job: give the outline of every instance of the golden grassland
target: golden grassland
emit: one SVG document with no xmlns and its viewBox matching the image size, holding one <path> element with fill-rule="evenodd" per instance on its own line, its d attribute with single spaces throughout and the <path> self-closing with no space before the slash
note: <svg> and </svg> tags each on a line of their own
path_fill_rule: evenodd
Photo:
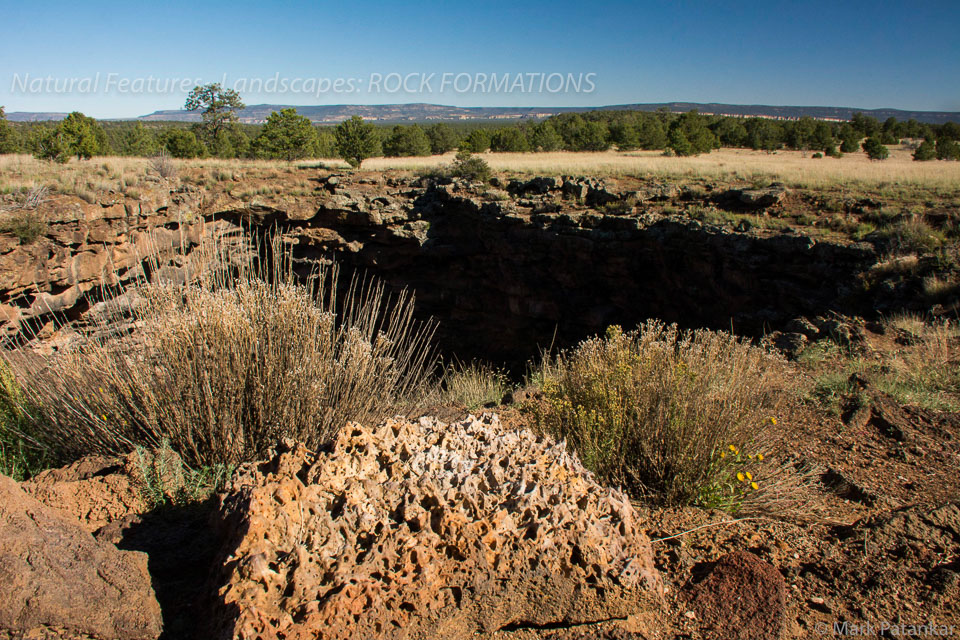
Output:
<svg viewBox="0 0 960 640">
<path fill-rule="evenodd" d="M 624 177 L 690 178 L 780 181 L 796 187 L 831 187 L 846 183 L 879 186 L 886 184 L 909 184 L 955 191 L 960 190 L 960 163 L 942 161 L 914 162 L 909 149 L 892 146 L 890 158 L 881 162 L 871 161 L 862 152 L 846 154 L 841 158 L 813 158 L 810 152 L 783 150 L 772 153 L 742 149 L 723 149 L 695 157 L 668 157 L 657 151 L 603 152 L 491 153 L 481 154 L 494 170 L 546 175 L 555 174 L 570 174 Z M 365 161 L 363 169 L 374 170 L 398 169 L 417 170 L 451 162 L 454 155 L 450 155 L 418 158 L 375 158 Z"/>
<path fill-rule="evenodd" d="M 549 175 L 581 175 L 686 180 L 713 180 L 764 183 L 779 181 L 794 187 L 832 190 L 839 188 L 879 190 L 920 188 L 934 195 L 952 198 L 960 196 L 960 163 L 945 161 L 914 162 L 909 148 L 891 147 L 890 159 L 872 162 L 862 152 L 846 154 L 841 158 L 813 158 L 811 153 L 787 150 L 771 153 L 741 149 L 723 149 L 695 157 L 670 157 L 656 151 L 600 152 L 494 153 L 479 154 L 498 172 Z M 40 161 L 28 155 L 0 155 L 0 193 L 15 193 L 43 185 L 60 193 L 122 192 L 138 184 L 150 171 L 151 161 L 145 158 L 101 157 L 85 161 L 72 160 L 65 165 Z M 224 159 L 173 160 L 180 174 L 222 170 L 247 171 L 257 174 L 295 169 L 327 168 L 333 170 L 348 169 L 347 165 L 339 159 L 314 160 L 289 162 L 272 160 Z M 363 171 L 420 171 L 451 164 L 454 153 L 437 156 L 404 158 L 370 158 L 363 163 Z"/>
</svg>

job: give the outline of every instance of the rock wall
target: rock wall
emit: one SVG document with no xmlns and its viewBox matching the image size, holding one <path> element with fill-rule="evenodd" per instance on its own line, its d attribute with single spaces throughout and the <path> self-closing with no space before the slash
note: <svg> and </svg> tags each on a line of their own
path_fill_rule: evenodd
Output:
<svg viewBox="0 0 960 640">
<path fill-rule="evenodd" d="M 336 257 L 346 272 L 374 273 L 396 290 L 407 286 L 416 292 L 419 314 L 439 319 L 439 346 L 447 354 L 519 365 L 545 347 L 571 344 L 614 323 L 630 326 L 653 316 L 688 327 L 734 328 L 738 333 L 757 334 L 778 328 L 795 317 L 835 311 L 858 312 L 858 274 L 877 260 L 872 245 L 819 242 L 798 233 L 734 229 L 699 222 L 671 206 L 693 202 L 737 210 L 759 210 L 781 206 L 784 189 L 689 194 L 671 185 L 648 183 L 643 191 L 616 192 L 597 180 L 546 178 L 500 183 L 498 189 L 458 182 L 389 177 L 374 179 L 360 175 L 317 178 L 309 196 L 294 196 L 283 191 L 245 201 L 222 190 L 167 186 L 139 199 L 89 204 L 65 196 L 48 203 L 49 233 L 32 245 L 20 245 L 13 237 L 0 237 L 0 316 L 10 321 L 47 314 L 48 309 L 75 314 L 84 308 L 84 297 L 104 283 L 132 276 L 145 253 L 194 247 L 204 232 L 244 223 L 260 233 L 279 228 L 306 270 L 313 261 Z M 153 246 L 149 240 L 151 232 L 160 234 Z"/>
</svg>

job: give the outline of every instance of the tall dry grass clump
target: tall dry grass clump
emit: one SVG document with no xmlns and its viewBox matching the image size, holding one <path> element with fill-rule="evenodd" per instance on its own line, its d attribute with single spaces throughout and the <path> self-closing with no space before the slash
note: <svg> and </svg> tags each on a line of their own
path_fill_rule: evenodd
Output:
<svg viewBox="0 0 960 640">
<path fill-rule="evenodd" d="M 960 405 L 960 330 L 956 322 L 945 319 L 930 321 L 917 314 L 901 313 L 884 320 L 886 330 L 893 333 L 902 346 L 890 358 L 878 382 L 879 388 L 904 404 L 915 404 L 936 410 L 957 411 Z"/>
<path fill-rule="evenodd" d="M 30 418 L 29 441 L 66 459 L 97 452 L 122 453 L 140 446 L 159 448 L 165 441 L 192 466 L 236 463 L 260 458 L 282 438 L 294 438 L 314 448 L 323 444 L 348 420 L 375 421 L 390 415 L 425 386 L 431 366 L 431 326 L 413 320 L 413 298 L 405 293 L 391 299 L 379 283 L 353 280 L 345 296 L 337 294 L 338 269 L 323 267 L 303 283 L 294 275 L 290 254 L 273 241 L 264 253 L 274 258 L 243 257 L 224 244 L 202 248 L 205 267 L 196 280 L 183 285 L 162 277 L 136 283 L 111 301 L 97 306 L 94 331 L 71 347 L 45 357 L 23 348 L 3 354 L 23 391 L 23 405 Z"/>
<path fill-rule="evenodd" d="M 669 503 L 694 503 L 736 510 L 746 504 L 759 504 L 761 492 L 782 488 L 769 448 L 781 402 L 784 361 L 727 333 L 707 331 L 683 332 L 653 320 L 626 334 L 618 327 L 610 327 L 605 336 L 588 339 L 572 350 L 546 360 L 539 373 L 544 399 L 536 411 L 541 426 L 558 438 L 565 438 L 587 466 L 608 483 L 626 486 L 631 492 Z"/>
<path fill-rule="evenodd" d="M 458 405 L 462 405 L 471 411 L 490 405 L 498 405 L 510 390 L 510 380 L 506 374 L 485 363 L 473 362 L 465 365 L 461 364 L 447 366 L 443 374 L 442 381 L 443 390 L 440 397 L 443 402 Z"/>
</svg>

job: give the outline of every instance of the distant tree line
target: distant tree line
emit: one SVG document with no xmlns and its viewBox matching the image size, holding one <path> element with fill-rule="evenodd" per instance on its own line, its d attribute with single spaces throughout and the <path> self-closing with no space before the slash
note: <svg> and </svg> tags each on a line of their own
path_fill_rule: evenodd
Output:
<svg viewBox="0 0 960 640">
<path fill-rule="evenodd" d="M 178 158 L 255 158 L 288 160 L 341 157 L 355 166 L 372 156 L 406 157 L 442 154 L 456 149 L 472 152 L 515 152 L 656 150 L 679 156 L 700 155 L 722 147 L 743 148 L 773 152 L 786 148 L 834 157 L 863 149 L 871 159 L 881 160 L 889 156 L 887 146 L 906 142 L 913 147 L 915 160 L 960 160 L 960 125 L 952 122 L 936 125 L 890 118 L 882 122 L 859 112 L 844 122 L 816 120 L 807 116 L 795 120 L 709 115 L 691 112 L 600 111 L 562 114 L 540 121 L 526 121 L 505 126 L 490 122 L 417 124 L 388 126 L 365 122 L 357 116 L 336 126 L 317 126 L 291 108 L 272 113 L 263 125 L 240 124 L 235 113 L 244 106 L 237 93 L 214 84 L 193 89 L 184 107 L 201 113 L 201 122 L 97 121 L 76 111 L 60 122 L 9 123 L 0 106 L 0 153 L 27 153 L 59 162 L 102 155 L 151 156 L 162 152 Z"/>
</svg>

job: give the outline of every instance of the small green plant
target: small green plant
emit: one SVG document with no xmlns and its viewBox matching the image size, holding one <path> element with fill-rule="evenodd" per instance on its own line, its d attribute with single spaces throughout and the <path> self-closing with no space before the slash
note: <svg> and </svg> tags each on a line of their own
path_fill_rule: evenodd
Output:
<svg viewBox="0 0 960 640">
<path fill-rule="evenodd" d="M 474 182 L 488 182 L 492 174 L 492 170 L 487 162 L 481 158 L 475 156 L 468 150 L 462 149 L 457 154 L 450 171 L 452 176 L 462 178 Z"/>
<path fill-rule="evenodd" d="M 851 359 L 837 368 L 826 372 L 816 378 L 809 397 L 814 403 L 835 416 L 840 416 L 844 403 L 856 396 L 861 396 L 861 391 L 858 385 L 851 381 L 851 376 L 856 373 L 863 373 L 867 368 L 865 363 L 859 359 Z"/>
<path fill-rule="evenodd" d="M 739 512 L 752 493 L 761 491 L 760 480 L 763 474 L 761 467 L 766 459 L 763 452 L 758 450 L 748 454 L 733 444 L 728 444 L 714 452 L 711 458 L 711 470 L 709 474 L 714 480 L 701 486 L 694 503 L 706 508 L 720 509 L 734 513 Z M 776 426 L 776 418 L 771 416 L 766 419 L 772 425 Z"/>
<path fill-rule="evenodd" d="M 6 233 L 16 236 L 21 244 L 26 245 L 34 243 L 47 232 L 48 225 L 43 216 L 36 211 L 24 209 L 13 213 L 10 218 L 0 223 L 0 233 Z"/>
<path fill-rule="evenodd" d="M 877 377 L 877 386 L 903 404 L 913 404 L 929 409 L 945 411 L 960 411 L 960 369 L 956 365 L 956 347 L 960 332 L 956 323 L 945 320 L 930 322 L 920 316 L 912 314 L 899 314 L 884 321 L 889 330 L 902 332 L 908 344 L 896 352 Z"/>
<path fill-rule="evenodd" d="M 26 412 L 29 407 L 24 398 L 22 392 L 8 367 L 0 363 L 0 473 L 19 481 L 26 479 L 50 465 L 53 461 L 47 458 L 29 439 L 29 426 L 30 420 Z"/>
<path fill-rule="evenodd" d="M 631 196 L 626 199 L 620 200 L 614 200 L 596 208 L 598 212 L 614 215 L 621 215 L 631 213 L 637 203 L 637 199 L 635 196 Z"/>
<path fill-rule="evenodd" d="M 231 465 L 218 464 L 192 469 L 188 468 L 170 446 L 169 440 L 165 439 L 157 450 L 151 450 L 138 446 L 134 449 L 133 456 L 134 468 L 131 473 L 134 483 L 138 488 L 147 506 L 151 509 L 179 506 L 202 501 L 212 494 L 222 490 L 235 468 Z"/>
</svg>

